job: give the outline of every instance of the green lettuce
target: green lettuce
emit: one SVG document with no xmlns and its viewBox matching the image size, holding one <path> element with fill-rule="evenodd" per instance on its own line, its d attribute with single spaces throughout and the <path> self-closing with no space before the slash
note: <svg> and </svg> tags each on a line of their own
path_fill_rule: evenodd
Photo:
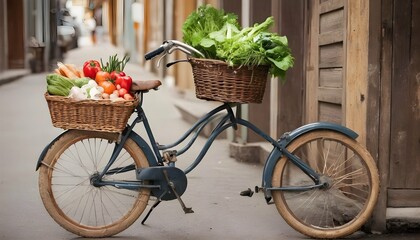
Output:
<svg viewBox="0 0 420 240">
<path fill-rule="evenodd" d="M 232 14 L 224 14 L 223 10 L 218 10 L 208 5 L 202 6 L 188 17 L 183 26 L 183 38 L 184 42 L 192 46 L 204 54 L 205 58 L 222 60 L 233 66 L 246 66 L 269 65 L 271 76 L 284 78 L 286 71 L 294 65 L 294 59 L 289 48 L 287 37 L 269 32 L 270 27 L 273 25 L 274 21 L 273 17 L 269 17 L 262 23 L 249 27 L 241 29 L 237 21 L 237 16 Z"/>
<path fill-rule="evenodd" d="M 201 6 L 194 12 L 189 15 L 184 23 L 182 28 L 183 36 L 183 41 L 187 44 L 195 48 L 204 54 L 207 58 L 216 59 L 216 44 L 215 40 L 209 37 L 210 33 L 218 31 L 222 29 L 225 23 L 229 23 L 233 25 L 237 28 L 239 28 L 239 25 L 237 21 L 237 16 L 231 13 L 225 14 L 223 10 L 216 9 L 210 5 Z"/>
</svg>

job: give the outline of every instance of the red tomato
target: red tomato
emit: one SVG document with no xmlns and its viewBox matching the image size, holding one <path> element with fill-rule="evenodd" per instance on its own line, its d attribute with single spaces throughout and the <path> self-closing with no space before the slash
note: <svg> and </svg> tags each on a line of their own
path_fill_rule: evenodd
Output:
<svg viewBox="0 0 420 240">
<path fill-rule="evenodd" d="M 97 84 L 102 87 L 103 89 L 104 87 L 104 93 L 108 94 L 112 94 L 116 89 L 115 85 L 111 82 L 107 81 L 103 81 Z"/>
<path fill-rule="evenodd" d="M 113 82 L 117 85 L 118 84 L 117 81 L 118 77 L 123 76 L 125 76 L 125 73 L 121 71 L 122 72 L 113 71 L 110 73 L 110 77 Z"/>
<path fill-rule="evenodd" d="M 108 72 L 102 71 L 100 71 L 96 73 L 95 81 L 99 84 L 100 83 L 104 81 L 108 81 L 111 80 L 110 75 Z"/>
<path fill-rule="evenodd" d="M 124 97 L 124 95 L 128 93 L 128 90 L 124 88 L 120 88 L 118 91 L 119 95 L 119 97 Z"/>
<path fill-rule="evenodd" d="M 116 79 L 116 77 L 121 76 L 126 76 L 126 74 L 122 71 L 117 72 L 119 71 L 113 71 L 109 74 L 111 74 L 111 78 Z"/>
<path fill-rule="evenodd" d="M 83 72 L 85 76 L 90 78 L 95 80 L 97 72 L 101 71 L 100 63 L 98 61 L 94 60 L 87 60 L 83 65 Z"/>
<path fill-rule="evenodd" d="M 122 97 L 126 100 L 133 100 L 134 99 L 132 95 L 131 97 L 131 94 L 128 93 L 126 94 Z"/>
</svg>

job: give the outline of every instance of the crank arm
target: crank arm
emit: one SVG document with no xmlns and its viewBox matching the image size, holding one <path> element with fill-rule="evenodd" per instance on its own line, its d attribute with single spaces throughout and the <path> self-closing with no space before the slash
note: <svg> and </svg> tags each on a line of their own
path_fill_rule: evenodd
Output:
<svg viewBox="0 0 420 240">
<path fill-rule="evenodd" d="M 194 213 L 194 211 L 190 208 L 186 207 L 186 206 L 179 195 L 176 191 L 174 185 L 170 181 L 166 170 L 163 170 L 163 173 L 166 180 L 168 184 L 168 185 L 175 195 L 181 205 L 183 210 L 185 214 L 190 213 Z"/>
</svg>

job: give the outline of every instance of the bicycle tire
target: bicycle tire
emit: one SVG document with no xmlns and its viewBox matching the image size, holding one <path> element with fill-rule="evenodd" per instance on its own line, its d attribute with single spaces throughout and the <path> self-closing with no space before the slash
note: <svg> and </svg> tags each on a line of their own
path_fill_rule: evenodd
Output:
<svg viewBox="0 0 420 240">
<path fill-rule="evenodd" d="M 126 229 L 137 220 L 144 210 L 150 197 L 150 189 L 143 189 L 136 191 L 115 188 L 110 186 L 94 187 L 90 182 L 90 178 L 105 166 L 114 148 L 113 144 L 118 137 L 118 134 L 99 132 L 72 130 L 62 135 L 50 148 L 43 159 L 39 175 L 39 189 L 44 206 L 52 218 L 66 230 L 83 237 L 106 237 L 114 235 Z M 142 150 L 130 137 L 126 142 L 120 154 L 112 167 L 123 167 L 134 163 L 137 168 L 144 168 L 150 166 Z M 137 180 L 134 171 L 113 174 L 103 176 L 109 180 Z"/>
<path fill-rule="evenodd" d="M 311 162 L 305 161 L 326 180 L 329 186 L 324 188 L 298 192 L 286 191 L 273 191 L 272 196 L 278 211 L 289 225 L 302 234 L 315 238 L 337 238 L 346 236 L 358 231 L 369 218 L 375 206 L 379 190 L 379 178 L 377 168 L 369 152 L 357 141 L 337 132 L 328 130 L 320 130 L 307 133 L 292 141 L 287 147 L 288 151 L 298 156 L 303 160 L 311 159 Z M 274 168 L 272 183 L 273 187 L 308 185 L 314 184 L 312 180 L 292 163 L 287 157 L 282 156 Z"/>
</svg>

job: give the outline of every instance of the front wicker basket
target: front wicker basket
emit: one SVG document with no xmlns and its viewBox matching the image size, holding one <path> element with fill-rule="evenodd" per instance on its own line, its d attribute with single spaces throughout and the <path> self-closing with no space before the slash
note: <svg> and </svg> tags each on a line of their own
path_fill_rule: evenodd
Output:
<svg viewBox="0 0 420 240">
<path fill-rule="evenodd" d="M 237 103 L 261 103 L 263 98 L 268 76 L 269 67 L 263 65 L 250 67 L 246 66 L 236 67 L 231 67 L 225 62 L 218 60 L 206 59 L 190 58 L 189 61 L 192 67 L 197 98 L 208 100 L 213 100 L 222 102 Z"/>
<path fill-rule="evenodd" d="M 79 101 L 75 101 L 67 97 L 51 95 L 45 92 L 45 98 L 47 102 L 49 109 L 53 126 L 58 128 L 86 130 L 108 132 L 115 132 L 119 133 L 123 131 L 126 126 L 128 120 L 139 102 L 137 98 L 132 101 L 119 101 L 113 102 L 109 100 L 91 100 L 91 99 Z"/>
</svg>

